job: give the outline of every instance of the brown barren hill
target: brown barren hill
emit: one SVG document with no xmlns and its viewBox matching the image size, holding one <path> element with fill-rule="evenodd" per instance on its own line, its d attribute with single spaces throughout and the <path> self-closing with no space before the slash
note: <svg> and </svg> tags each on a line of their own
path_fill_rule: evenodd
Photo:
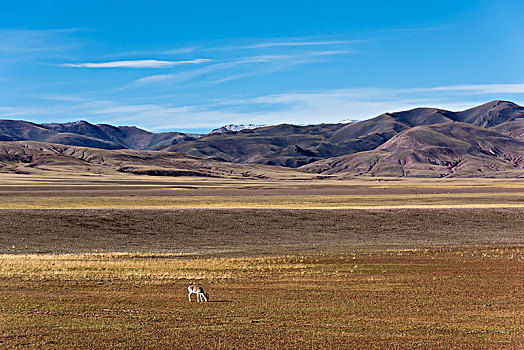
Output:
<svg viewBox="0 0 524 350">
<path fill-rule="evenodd" d="M 458 177 L 520 177 L 524 176 L 524 143 L 505 135 L 490 130 L 464 123 L 452 122 L 411 128 L 400 133 L 376 149 L 371 151 L 319 161 L 301 168 L 305 170 L 326 174 L 340 174 L 376 176 L 387 176 Z"/>
<path fill-rule="evenodd" d="M 235 178 L 263 178 L 284 176 L 296 176 L 309 177 L 306 173 L 286 168 L 262 166 L 251 166 L 214 161 L 177 153 L 139 150 L 107 150 L 83 147 L 78 147 L 54 144 L 24 141 L 20 142 L 0 142 L 0 172 L 9 173 L 35 174 L 56 172 L 82 174 L 106 174 L 129 173 L 139 175 L 181 176 L 193 176 Z"/>
<path fill-rule="evenodd" d="M 493 130 L 512 138 L 514 137 L 522 141 L 524 114 L 524 108 L 511 102 L 497 100 L 463 111 L 455 112 L 434 108 L 417 108 L 410 110 L 383 114 L 371 119 L 345 124 L 325 124 L 301 126 L 285 124 L 227 133 L 208 135 L 196 140 L 181 142 L 165 149 L 169 151 L 176 151 L 205 158 L 242 163 L 251 163 L 297 167 L 304 166 L 304 169 L 310 169 L 307 164 L 313 163 L 325 159 L 353 154 L 360 160 L 370 157 L 367 151 L 380 150 L 382 145 L 400 133 L 420 126 L 441 125 L 458 122 L 486 129 L 497 128 Z M 396 170 L 392 171 L 380 171 L 384 175 L 400 173 Z M 432 172 L 422 176 L 435 176 Z M 311 169 L 317 169 L 314 164 Z"/>
</svg>

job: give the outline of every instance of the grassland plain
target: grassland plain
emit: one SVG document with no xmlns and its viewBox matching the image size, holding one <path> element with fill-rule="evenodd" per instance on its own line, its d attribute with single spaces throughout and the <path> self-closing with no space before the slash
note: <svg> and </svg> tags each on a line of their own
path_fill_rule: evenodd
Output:
<svg viewBox="0 0 524 350">
<path fill-rule="evenodd" d="M 0 185 L 0 326 L 0 348 L 169 348 L 251 348 L 256 349 L 303 348 L 397 348 L 524 349 L 524 184 L 518 180 L 354 180 L 284 181 L 180 178 L 125 176 L 68 176 L 44 177 L 2 175 Z M 192 283 L 201 283 L 212 296 L 209 304 L 188 303 L 186 287 Z"/>
<path fill-rule="evenodd" d="M 524 340 L 523 246 L 501 248 L 391 249 L 338 254 L 316 254 L 255 258 L 184 258 L 158 254 L 1 255 L 0 286 L 0 345 L 9 348 L 188 348 L 250 348 L 254 349 L 297 348 L 382 348 L 456 348 L 465 349 L 522 348 Z M 188 303 L 185 286 L 194 282 L 202 283 L 211 295 L 210 303 Z"/>
<path fill-rule="evenodd" d="M 524 207 L 524 182 L 519 179 L 440 179 L 345 179 L 337 178 L 331 179 L 261 180 L 217 179 L 173 177 L 154 177 L 130 175 L 114 176 L 105 175 L 95 176 L 47 176 L 0 174 L 0 209 L 151 209 L 216 208 L 317 209 L 369 209 L 414 208 L 497 208 Z"/>
</svg>

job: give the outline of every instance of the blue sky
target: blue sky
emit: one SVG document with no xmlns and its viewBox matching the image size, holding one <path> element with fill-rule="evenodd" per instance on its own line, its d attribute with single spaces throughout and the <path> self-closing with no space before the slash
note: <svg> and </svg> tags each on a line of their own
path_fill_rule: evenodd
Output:
<svg viewBox="0 0 524 350">
<path fill-rule="evenodd" d="M 502 99 L 524 104 L 524 20 L 524 1 L 292 1 L 61 1 L 0 1 L 0 118 L 29 120 L 35 122 L 64 122 L 78 120 L 119 125 L 134 125 L 153 131 L 205 132 L 228 123 L 276 124 L 281 123 L 307 124 L 369 118 L 382 113 L 423 106 L 460 110 L 495 99 Z"/>
</svg>

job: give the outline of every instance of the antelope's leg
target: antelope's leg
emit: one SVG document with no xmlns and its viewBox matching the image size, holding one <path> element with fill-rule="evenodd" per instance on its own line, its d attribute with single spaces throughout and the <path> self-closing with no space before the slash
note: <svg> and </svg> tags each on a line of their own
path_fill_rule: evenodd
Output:
<svg viewBox="0 0 524 350">
<path fill-rule="evenodd" d="M 188 295 L 189 301 L 190 303 L 191 301 L 191 291 Z"/>
</svg>

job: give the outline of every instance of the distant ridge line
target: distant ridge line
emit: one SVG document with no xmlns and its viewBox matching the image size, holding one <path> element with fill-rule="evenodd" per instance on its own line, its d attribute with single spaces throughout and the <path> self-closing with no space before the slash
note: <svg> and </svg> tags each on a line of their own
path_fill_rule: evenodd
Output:
<svg viewBox="0 0 524 350">
<path fill-rule="evenodd" d="M 495 100 L 465 110 L 456 112 L 435 108 L 422 107 L 404 111 L 385 113 L 370 119 L 345 123 L 305 125 L 282 124 L 278 125 L 232 124 L 223 126 L 205 135 L 175 132 L 155 133 L 131 126 L 114 126 L 107 124 L 92 124 L 86 121 L 38 124 L 19 120 L 0 120 L 0 141 L 33 141 L 84 147 L 119 150 L 130 149 L 176 152 L 204 159 L 224 162 L 283 166 L 326 175 L 340 174 L 350 176 L 410 176 L 433 177 L 479 176 L 486 177 L 523 177 L 524 151 L 524 108 L 510 101 Z"/>
</svg>

